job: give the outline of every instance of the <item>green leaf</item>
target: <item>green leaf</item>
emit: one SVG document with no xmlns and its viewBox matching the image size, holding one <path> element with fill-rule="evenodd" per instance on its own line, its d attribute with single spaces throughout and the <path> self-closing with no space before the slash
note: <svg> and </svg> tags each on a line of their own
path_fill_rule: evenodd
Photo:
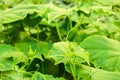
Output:
<svg viewBox="0 0 120 80">
<path fill-rule="evenodd" d="M 27 15 L 28 14 L 33 14 L 34 12 L 38 13 L 39 16 L 42 16 L 46 10 L 47 8 L 45 6 L 41 5 L 27 4 L 29 5 L 19 5 L 14 8 L 8 9 L 0 12 L 0 15 L 3 15 L 1 16 L 0 17 L 0 23 L 2 24 L 6 23 L 10 23 L 15 21 L 24 19 Z"/>
<path fill-rule="evenodd" d="M 97 2 L 102 4 L 103 5 L 119 5 L 120 0 L 104 0 L 106 1 L 102 0 L 97 0 Z"/>
<path fill-rule="evenodd" d="M 76 65 L 76 74 L 78 78 L 77 80 L 81 80 L 80 78 L 82 78 L 82 80 L 115 80 L 120 80 L 120 76 L 119 78 L 120 74 L 119 72 L 113 72 L 107 71 L 100 69 L 93 68 L 88 66 L 82 65 Z M 67 65 L 65 66 L 67 71 L 71 73 L 72 73 L 69 65 Z"/>
<path fill-rule="evenodd" d="M 91 28 L 93 27 L 89 28 L 77 31 L 77 33 L 72 37 L 70 41 L 74 41 L 78 43 L 79 44 L 87 37 L 93 34 L 97 34 L 98 30 L 95 28 Z"/>
<path fill-rule="evenodd" d="M 88 51 L 90 56 L 90 60 L 91 60 L 95 67 L 100 68 L 100 67 L 106 70 L 115 71 L 120 71 L 120 49 L 119 45 L 120 47 L 120 42 L 119 42 L 116 40 L 110 39 L 104 36 L 96 35 L 92 35 L 94 36 L 91 36 L 85 39 L 80 45 L 81 47 Z"/>
<path fill-rule="evenodd" d="M 0 71 L 13 70 L 14 70 L 15 66 L 18 66 L 15 64 L 18 64 L 20 62 L 25 62 L 23 61 L 27 58 L 26 57 L 23 52 L 22 52 L 16 48 L 12 46 L 4 44 L 0 44 Z"/>
<path fill-rule="evenodd" d="M 62 16 L 66 16 L 70 15 L 73 9 L 71 8 L 67 9 L 58 7 L 56 5 L 52 4 L 50 4 L 46 5 L 50 7 L 49 10 L 50 8 L 48 15 L 48 23 L 52 23 L 51 22 L 56 20 L 57 18 L 61 18 Z"/>
<path fill-rule="evenodd" d="M 98 22 L 92 22 L 94 23 L 90 26 L 94 26 L 97 30 L 98 28 L 98 32 L 101 32 L 107 35 L 106 33 L 110 34 L 115 32 L 120 31 L 120 28 L 116 26 L 112 23 L 107 23 L 109 22 L 104 23 Z"/>
<path fill-rule="evenodd" d="M 1 2 L 2 2 L 8 7 L 12 7 L 18 4 L 19 4 L 20 0 L 10 0 L 12 1 L 6 0 L 1 0 Z"/>
<path fill-rule="evenodd" d="M 31 80 L 66 80 L 63 78 L 55 78 L 51 75 L 44 75 L 38 72 L 35 72 L 32 77 Z"/>
<path fill-rule="evenodd" d="M 116 32 L 110 35 L 110 38 L 120 41 L 120 32 Z"/>
<path fill-rule="evenodd" d="M 38 72 L 35 72 L 32 77 L 31 80 L 46 80 L 44 75 Z"/>
<path fill-rule="evenodd" d="M 26 56 L 31 57 L 42 59 L 42 55 L 41 57 L 42 54 L 45 55 L 47 54 L 50 49 L 51 49 L 52 45 L 51 43 L 44 42 L 40 41 L 42 42 L 32 41 L 30 42 L 24 42 L 16 43 L 15 47 L 16 46 L 17 47 L 22 51 L 26 53 Z"/>
<path fill-rule="evenodd" d="M 30 80 L 30 79 L 32 75 L 31 73 L 23 71 L 17 70 L 19 71 L 7 71 L 1 72 L 0 79 L 5 80 Z"/>
<path fill-rule="evenodd" d="M 64 63 L 70 62 L 71 63 L 75 63 L 79 64 L 83 62 L 88 62 L 89 64 L 89 56 L 87 52 L 82 48 L 75 43 L 73 42 L 56 42 L 58 43 L 54 43 L 53 47 L 50 51 L 48 55 L 48 57 L 54 59 L 55 60 L 55 64 Z"/>
<path fill-rule="evenodd" d="M 92 6 L 91 9 L 93 12 L 94 13 L 96 13 L 98 15 L 104 14 L 104 15 L 112 13 L 112 6 L 105 6 L 101 5 L 103 6 L 98 5 L 100 6 L 95 5 L 97 6 Z"/>
</svg>

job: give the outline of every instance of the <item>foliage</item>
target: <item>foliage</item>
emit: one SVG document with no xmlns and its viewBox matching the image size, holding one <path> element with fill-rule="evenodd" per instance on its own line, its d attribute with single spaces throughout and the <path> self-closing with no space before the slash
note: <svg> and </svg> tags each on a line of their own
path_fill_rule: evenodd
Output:
<svg viewBox="0 0 120 80">
<path fill-rule="evenodd" d="M 1 0 L 0 3 L 0 61 L 0 80 L 120 80 L 120 51 L 120 5 L 120 0 L 63 0 Z"/>
</svg>

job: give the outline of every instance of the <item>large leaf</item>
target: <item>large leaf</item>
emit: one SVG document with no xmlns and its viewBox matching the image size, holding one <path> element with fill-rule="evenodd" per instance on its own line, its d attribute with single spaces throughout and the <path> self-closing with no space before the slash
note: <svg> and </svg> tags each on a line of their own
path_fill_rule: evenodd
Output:
<svg viewBox="0 0 120 80">
<path fill-rule="evenodd" d="M 0 14 L 1 15 L 3 16 L 0 16 L 0 23 L 3 23 L 1 24 L 6 23 L 10 23 L 15 21 L 24 19 L 27 15 L 28 14 L 34 14 L 32 13 L 36 12 L 40 15 L 39 16 L 43 15 L 47 8 L 46 7 L 42 5 L 37 5 L 30 4 L 26 5 L 18 5 L 17 7 L 10 9 L 4 10 L 6 11 L 1 11 Z"/>
<path fill-rule="evenodd" d="M 81 80 L 80 78 L 82 78 L 82 80 L 115 80 L 120 80 L 120 76 L 119 78 L 120 74 L 119 72 L 113 72 L 107 71 L 100 69 L 93 68 L 88 66 L 82 65 L 76 65 L 76 74 L 78 77 L 78 79 L 76 80 Z M 72 73 L 71 70 L 70 66 L 68 65 L 66 65 L 66 70 L 71 73 Z"/>
<path fill-rule="evenodd" d="M 56 64 L 63 63 L 68 63 L 66 62 L 81 64 L 79 63 L 85 62 L 89 62 L 89 56 L 87 52 L 82 48 L 75 43 L 73 42 L 56 42 L 58 43 L 54 43 L 53 47 L 50 51 L 48 55 L 48 57 L 53 58 L 54 59 Z"/>
<path fill-rule="evenodd" d="M 72 10 L 72 8 L 70 9 L 66 9 L 60 8 L 56 6 L 53 4 L 48 4 L 40 5 L 29 4 L 25 5 L 19 5 L 13 8 L 5 10 L 0 12 L 0 15 L 3 15 L 1 16 L 0 17 L 0 22 L 1 24 L 6 23 L 10 23 L 15 21 L 24 19 L 27 15 L 28 14 L 33 14 L 34 12 L 38 13 L 38 15 L 46 18 L 47 17 L 48 18 L 48 22 L 52 22 L 51 21 L 56 19 L 57 18 L 61 16 L 66 15 L 66 16 L 69 15 Z M 48 12 L 48 16 L 47 14 Z M 30 22 L 29 24 L 31 24 Z"/>
<path fill-rule="evenodd" d="M 26 57 L 23 52 L 20 51 L 16 48 L 9 45 L 4 44 L 0 44 L 0 71 L 13 70 L 14 70 L 14 69 L 17 63 L 18 65 L 19 62 L 23 62 L 26 58 Z"/>
<path fill-rule="evenodd" d="M 106 70 L 119 71 L 120 71 L 120 42 L 119 42 L 115 40 L 110 39 L 106 37 L 98 35 L 93 35 L 95 36 L 91 36 L 85 39 L 80 45 L 82 47 L 89 52 L 90 56 L 90 59 L 95 66 L 95 67 L 99 68 L 101 67 Z"/>
</svg>

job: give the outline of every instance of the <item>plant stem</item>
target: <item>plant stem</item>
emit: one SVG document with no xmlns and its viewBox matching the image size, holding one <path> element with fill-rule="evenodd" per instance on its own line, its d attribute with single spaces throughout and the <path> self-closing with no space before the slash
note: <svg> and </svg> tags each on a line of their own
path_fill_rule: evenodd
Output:
<svg viewBox="0 0 120 80">
<path fill-rule="evenodd" d="M 70 14 L 68 17 L 69 21 L 70 29 L 72 29 L 72 22 Z"/>
<path fill-rule="evenodd" d="M 39 41 L 39 26 L 37 25 L 36 24 L 37 28 L 37 41 Z"/>
<path fill-rule="evenodd" d="M 76 78 L 76 72 L 75 65 L 71 63 L 70 62 L 70 66 L 71 70 L 74 80 L 78 80 Z"/>
<path fill-rule="evenodd" d="M 28 69 L 29 68 L 31 64 L 34 59 L 33 56 L 31 59 L 30 57 L 30 62 L 27 63 L 29 63 L 27 67 L 26 68 L 27 71 Z"/>
<path fill-rule="evenodd" d="M 84 15 L 82 15 L 79 17 L 78 24 L 74 25 L 76 26 L 74 27 L 78 29 L 80 27 L 81 30 L 83 28 L 80 26 L 84 18 Z"/>
<path fill-rule="evenodd" d="M 83 16 L 82 14 L 80 18 L 78 22 L 77 20 L 77 24 L 69 31 L 67 35 L 66 40 L 67 41 L 70 34 L 73 33 L 73 34 L 78 31 L 79 28 L 79 26 L 81 30 L 83 28 L 80 26 L 84 18 L 84 14 Z"/>
<path fill-rule="evenodd" d="M 56 25 L 56 28 L 60 41 L 63 41 L 61 36 L 60 32 L 57 21 L 55 21 Z"/>
</svg>

